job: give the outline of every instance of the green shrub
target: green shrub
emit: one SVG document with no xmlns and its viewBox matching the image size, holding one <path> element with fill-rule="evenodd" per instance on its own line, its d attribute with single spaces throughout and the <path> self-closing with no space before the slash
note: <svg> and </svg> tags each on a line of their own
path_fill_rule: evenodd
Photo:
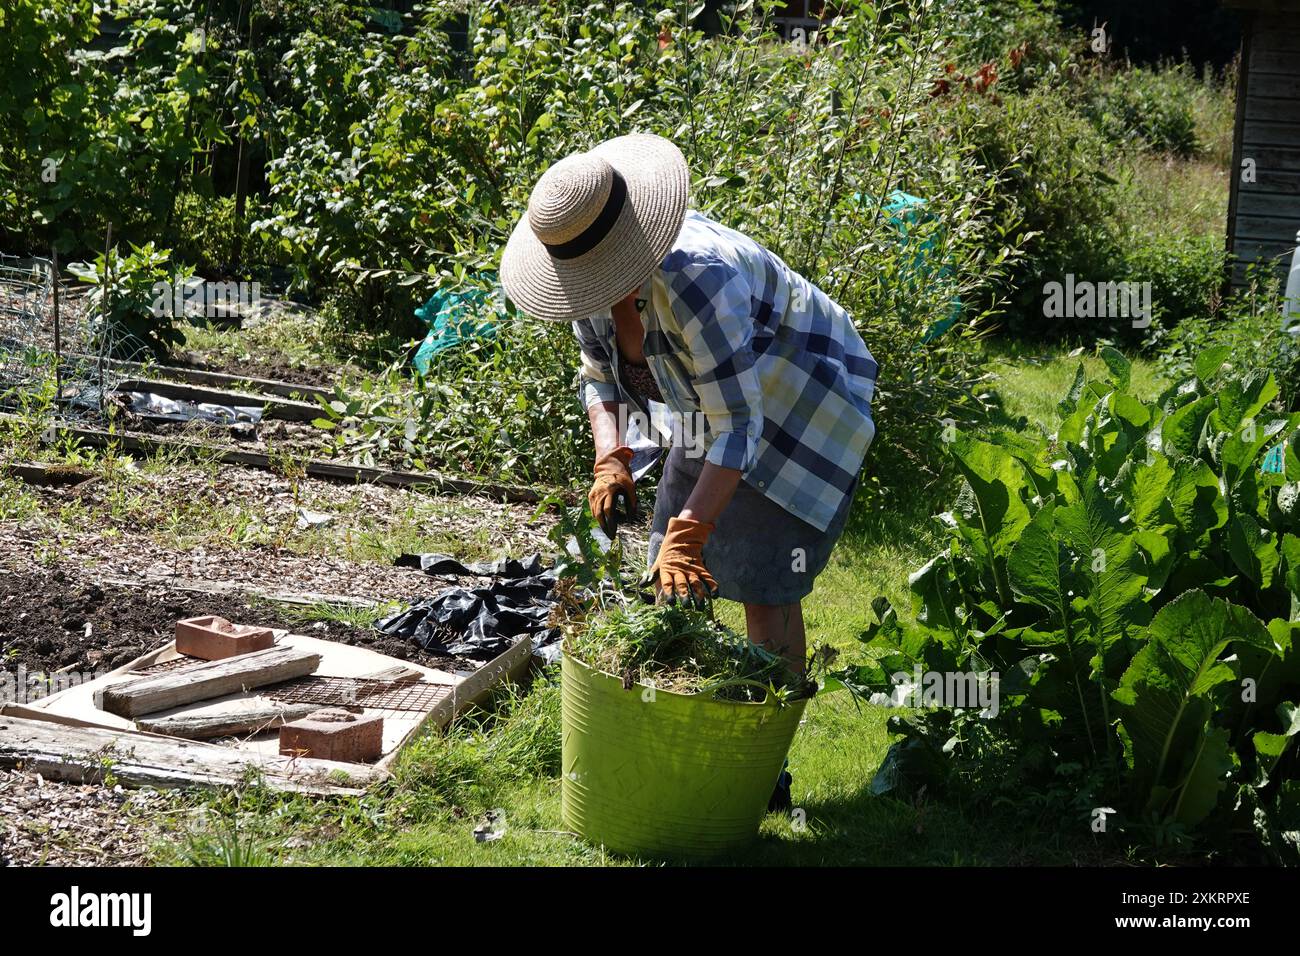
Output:
<svg viewBox="0 0 1300 956">
<path fill-rule="evenodd" d="M 572 477 L 589 471 L 582 463 L 591 443 L 589 429 L 576 395 L 577 343 L 568 325 L 522 320 L 505 320 L 495 338 L 468 341 L 435 357 L 427 377 L 408 378 L 404 355 L 383 374 L 339 390 L 318 423 L 331 431 L 335 453 L 366 465 L 385 460 L 405 467 L 484 476 L 519 485 L 534 482 L 567 486 Z"/>
<path fill-rule="evenodd" d="M 172 202 L 195 156 L 229 141 L 221 116 L 233 55 L 225 22 L 209 3 L 135 0 L 107 6 L 76 0 L 34 3 L 22 0 L 6 8 L 6 33 L 17 39 L 0 50 L 0 71 L 9 80 L 0 91 L 0 130 L 9 158 L 1 160 L 12 172 L 13 192 L 0 186 L 0 230 L 43 249 L 55 242 L 65 254 L 103 247 L 104 228 L 111 222 L 116 236 L 139 241 L 159 236 L 169 218 Z M 115 45 L 109 51 L 92 45 L 102 21 L 115 20 Z"/>
<path fill-rule="evenodd" d="M 101 254 L 92 263 L 78 262 L 69 264 L 69 269 L 77 278 L 93 287 L 87 304 L 96 316 L 96 335 L 106 340 L 108 352 L 118 357 L 135 358 L 146 352 L 156 359 L 165 361 L 171 348 L 184 340 L 178 324 L 183 315 L 177 315 L 175 289 L 191 278 L 192 271 L 174 271 L 170 264 L 170 250 L 155 248 L 152 242 L 141 246 L 131 245 L 129 254 L 122 256 L 115 245 L 106 257 Z"/>
<path fill-rule="evenodd" d="M 928 76 L 942 51 L 940 20 L 925 18 L 921 3 L 899 5 L 889 19 L 856 7 L 825 34 L 825 44 L 803 52 L 773 42 L 764 21 L 744 19 L 725 37 L 705 37 L 684 9 L 654 14 L 634 4 L 582 4 L 552 1 L 526 7 L 497 2 L 475 5 L 471 19 L 472 86 L 441 79 L 438 46 L 417 41 L 409 57 L 430 57 L 427 78 L 383 85 L 397 61 L 378 38 L 357 78 L 346 80 L 346 50 L 326 50 L 311 77 L 301 65 L 304 95 L 332 104 L 273 169 L 275 215 L 258 223 L 289 245 L 306 281 L 358 279 L 350 306 L 359 323 L 399 329 L 435 282 L 452 287 L 466 274 L 491 268 L 542 169 L 559 157 L 620 133 L 644 130 L 668 135 L 682 147 L 691 166 L 694 206 L 755 237 L 848 308 L 883 368 L 875 407 L 883 434 L 872 457 L 884 483 L 910 486 L 934 464 L 944 418 L 974 415 L 981 373 L 968 326 L 923 346 L 926 330 L 962 300 L 968 322 L 977 320 L 1016 252 L 1020 237 L 1012 224 L 989 225 L 987 213 L 997 203 L 998 171 L 967 162 L 974 148 L 960 129 L 941 140 L 915 118 L 928 101 Z M 360 408 L 388 408 L 386 395 L 404 409 L 458 409 L 413 419 L 419 460 L 463 460 L 481 474 L 582 475 L 587 426 L 572 396 L 576 357 L 569 332 L 527 325 L 499 340 L 449 354 L 409 398 L 396 399 L 400 376 L 357 396 Z M 879 204 L 898 187 L 927 198 L 930 218 L 904 241 Z M 340 429 L 344 445 L 358 449 L 370 441 L 359 418 Z M 917 272 L 917 244 L 932 240 L 935 269 Z M 420 34 L 436 32 L 442 7 L 435 5 L 421 22 Z M 325 79 L 341 71 L 341 93 L 324 93 Z M 349 155 L 357 159 L 355 177 L 339 165 Z M 386 423 L 390 450 L 401 444 Z"/>
<path fill-rule="evenodd" d="M 1216 306 L 1223 280 L 1226 260 L 1222 237 L 1218 235 L 1189 235 L 1151 233 L 1143 235 L 1131 235 L 1124 258 L 1123 279 L 1136 282 L 1152 282 L 1152 323 L 1169 328 L 1184 321 L 1209 315 Z"/>
<path fill-rule="evenodd" d="M 1130 145 L 1185 158 L 1196 155 L 1202 147 L 1197 134 L 1196 102 L 1198 81 L 1189 65 L 1184 63 L 1155 69 L 1139 67 L 1116 70 L 1086 89 L 1082 104 L 1085 113 L 1111 143 Z"/>
<path fill-rule="evenodd" d="M 986 61 L 995 64 L 999 72 L 998 90 L 1025 92 L 1037 86 L 1059 87 L 1073 84 L 1088 68 L 1083 56 L 1086 37 L 1063 28 L 1056 0 L 1005 0 L 993 4 L 977 0 L 950 0 L 946 5 L 953 19 L 943 30 L 949 43 L 948 56 L 967 74 Z"/>
<path fill-rule="evenodd" d="M 1110 828 L 1153 842 L 1182 838 L 1197 827 L 1256 831 L 1262 842 L 1300 825 L 1300 748 L 1300 625 L 1292 617 L 1300 591 L 1300 414 L 1269 413 L 1277 385 L 1265 371 L 1241 376 L 1222 369 L 1226 348 L 1200 354 L 1190 376 L 1149 404 L 1128 391 L 1128 364 L 1113 348 L 1102 351 L 1111 372 L 1106 382 L 1086 381 L 1082 367 L 1060 406 L 1058 431 L 1048 437 L 998 431 L 983 441 L 960 433 L 950 448 L 965 485 L 952 510 L 940 517 L 950 543 L 910 577 L 918 623 L 905 626 L 884 600 L 876 602 L 877 622 L 865 636 L 878 659 L 849 678 L 892 692 L 890 673 L 999 674 L 998 707 L 978 715 L 954 700 L 891 724 L 903 736 L 884 766 L 879 787 L 969 782 L 985 797 L 999 795 L 1024 809 L 1024 793 L 1058 791 L 1055 810 L 1080 829 L 1096 821 L 1096 807 L 1113 808 Z M 1286 438 L 1283 474 L 1260 472 L 1266 452 Z"/>
<path fill-rule="evenodd" d="M 173 212 L 173 258 L 192 266 L 200 273 L 216 275 L 229 268 L 233 258 L 235 234 L 234 210 L 235 202 L 233 197 L 207 197 L 191 191 L 176 197 Z"/>
<path fill-rule="evenodd" d="M 48 225 L 60 210 L 53 204 L 70 196 L 74 187 L 65 168 L 70 158 L 60 141 L 69 134 L 68 124 L 76 124 L 85 105 L 85 89 L 77 82 L 79 68 L 72 54 L 95 35 L 94 4 L 89 0 L 12 0 L 0 12 L 0 23 L 5 41 L 0 44 L 0 75 L 6 79 L 0 86 L 0 167 L 0 232 L 10 249 L 48 248 Z"/>
<path fill-rule="evenodd" d="M 1067 274 L 1089 281 L 1122 280 L 1116 273 L 1121 248 L 1115 180 L 1108 171 L 1115 155 L 1092 125 L 1072 111 L 1067 100 L 1053 89 L 1037 88 L 1022 96 L 1009 97 L 999 103 L 985 97 L 967 95 L 955 99 L 945 114 L 936 118 L 948 128 L 958 130 L 974 144 L 972 160 L 998 177 L 988 216 L 993 226 L 988 232 L 993 243 L 1015 234 L 1024 236 L 1022 253 L 995 288 L 1006 296 L 1006 325 L 1014 335 L 1038 336 L 1126 334 L 1122 326 L 1106 326 L 1093 319 L 1049 319 L 1043 314 L 1044 287 L 1047 282 L 1064 282 Z"/>
<path fill-rule="evenodd" d="M 1283 329 L 1283 297 L 1280 279 L 1270 271 L 1258 271 L 1250 276 L 1248 286 L 1231 297 L 1216 312 L 1185 320 L 1162 335 L 1159 341 L 1161 372 L 1174 379 L 1189 374 L 1199 356 L 1213 350 L 1226 349 L 1225 361 L 1242 373 L 1262 368 L 1272 373 L 1279 386 L 1279 407 L 1293 411 L 1300 410 L 1300 349 L 1294 336 Z"/>
</svg>

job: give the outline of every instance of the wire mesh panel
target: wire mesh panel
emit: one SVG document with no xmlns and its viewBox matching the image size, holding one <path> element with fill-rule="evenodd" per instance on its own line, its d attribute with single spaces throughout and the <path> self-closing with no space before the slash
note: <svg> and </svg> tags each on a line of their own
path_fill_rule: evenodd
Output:
<svg viewBox="0 0 1300 956">
<path fill-rule="evenodd" d="M 283 702 L 318 704 L 322 707 L 339 706 L 360 706 L 370 709 L 403 712 L 426 712 L 452 693 L 452 688 L 446 685 L 418 682 L 400 682 L 361 678 L 347 678 L 310 675 L 281 683 L 261 690 L 264 695 Z"/>
<path fill-rule="evenodd" d="M 59 418 L 97 422 L 104 418 L 103 396 L 114 388 L 119 378 L 108 360 L 114 346 L 111 333 L 84 291 L 71 295 L 57 285 L 51 260 L 0 255 L 0 407 L 8 410 L 28 408 L 48 400 L 58 386 L 56 413 Z"/>
<path fill-rule="evenodd" d="M 52 299 L 53 272 L 47 261 L 0 256 L 0 400 L 7 404 L 17 404 L 21 390 L 33 387 L 44 380 L 50 368 L 53 351 L 53 330 L 51 325 L 48 346 L 42 341 L 46 315 Z"/>
<path fill-rule="evenodd" d="M 110 359 L 114 343 L 111 328 L 105 325 L 84 294 L 62 300 L 66 307 L 62 310 L 59 411 L 62 418 L 98 422 L 105 418 L 105 400 L 123 379 L 123 373 L 115 371 Z"/>
</svg>

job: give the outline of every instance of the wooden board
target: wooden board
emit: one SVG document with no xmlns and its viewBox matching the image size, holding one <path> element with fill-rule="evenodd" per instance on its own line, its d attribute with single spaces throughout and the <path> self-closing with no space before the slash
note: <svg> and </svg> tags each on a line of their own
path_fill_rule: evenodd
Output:
<svg viewBox="0 0 1300 956">
<path fill-rule="evenodd" d="M 1280 49 L 1281 41 L 1269 42 L 1265 40 L 1252 50 L 1251 61 L 1252 70 L 1262 73 L 1281 75 L 1300 75 L 1300 58 L 1294 50 Z"/>
<path fill-rule="evenodd" d="M 100 709 L 118 716 L 132 719 L 196 702 L 224 696 L 312 674 L 320 664 L 320 655 L 289 647 L 279 646 L 251 653 L 139 678 L 105 688 L 97 693 L 95 703 Z"/>
<path fill-rule="evenodd" d="M 1300 172 L 1284 172 L 1267 168 L 1261 169 L 1256 167 L 1256 182 L 1240 184 L 1240 195 L 1267 195 L 1288 203 L 1294 202 L 1300 194 Z"/>
<path fill-rule="evenodd" d="M 273 789 L 319 795 L 358 795 L 368 786 L 387 777 L 387 773 L 376 767 L 306 758 L 252 759 L 240 750 L 194 741 L 182 741 L 155 735 L 95 727 L 75 727 L 63 722 L 0 715 L 0 767 L 39 773 L 47 779 L 80 783 L 102 783 L 108 775 L 126 786 L 173 787 L 232 787 L 257 778 Z"/>
<path fill-rule="evenodd" d="M 1300 149 L 1291 149 L 1283 147 L 1269 147 L 1243 143 L 1241 157 L 1255 160 L 1257 174 L 1265 172 L 1280 173 L 1291 175 L 1300 174 Z M 1243 192 L 1253 184 L 1243 184 Z M 1240 162 L 1236 167 L 1240 171 Z"/>
<path fill-rule="evenodd" d="M 335 392 L 330 388 L 306 385 L 193 368 L 158 365 L 120 360 L 107 360 L 108 366 L 115 370 L 222 388 L 240 389 L 250 387 L 259 393 L 287 398 L 313 399 L 317 397 L 332 398 Z M 70 358 L 94 361 L 94 356 L 71 355 Z"/>
<path fill-rule="evenodd" d="M 1292 3 L 1290 17 L 1282 13 L 1261 13 L 1256 19 L 1251 30 L 1252 43 L 1257 50 L 1276 52 L 1300 52 L 1300 28 L 1297 29 L 1294 3 Z"/>
<path fill-rule="evenodd" d="M 398 759 L 401 749 L 425 729 L 443 729 L 468 708 L 486 702 L 500 682 L 522 679 L 531 664 L 531 642 L 523 639 L 490 662 L 471 672 L 449 672 L 401 661 L 367 649 L 286 632 L 279 643 L 320 654 L 323 661 L 315 676 L 372 680 L 379 674 L 414 671 L 420 675 L 419 682 L 402 680 L 400 687 L 411 687 L 419 683 L 447 687 L 447 693 L 433 696 L 425 710 L 407 711 L 362 706 L 364 712 L 384 716 L 384 755 L 374 768 L 388 768 Z M 86 684 L 72 687 L 27 706 L 3 705 L 0 713 L 122 732 L 144 733 L 131 721 L 95 708 L 94 698 L 101 689 L 135 679 L 139 670 L 179 659 L 171 643 Z M 225 739 L 221 744 L 237 751 L 251 762 L 280 760 L 277 736 L 273 733 Z M 270 690 L 248 692 L 185 707 L 155 717 L 190 715 L 221 710 L 240 701 L 252 701 L 269 696 Z M 176 742 L 177 738 L 158 737 Z"/>
<path fill-rule="evenodd" d="M 14 462 L 0 465 L 0 472 L 12 475 L 28 484 L 46 487 L 55 487 L 76 486 L 95 479 L 97 476 L 68 466 L 26 462 Z"/>
<path fill-rule="evenodd" d="M 1263 260 L 1271 260 L 1283 266 L 1289 265 L 1291 255 L 1295 247 L 1295 243 L 1291 242 L 1252 240 L 1240 240 L 1235 244 L 1234 253 L 1239 259 L 1246 262 L 1253 262 Z"/>
<path fill-rule="evenodd" d="M 1294 99 L 1300 97 L 1300 76 L 1296 75 L 1258 72 L 1252 69 L 1249 79 L 1249 96 L 1255 96 Z"/>
<path fill-rule="evenodd" d="M 234 390 L 207 388 L 189 384 L 181 384 L 153 379 L 134 378 L 122 381 L 115 386 L 118 390 L 125 391 L 154 393 L 173 400 L 241 407 L 258 407 L 263 408 L 263 418 L 302 422 L 309 422 L 323 415 L 323 410 L 316 404 L 280 398 L 271 398 Z"/>
<path fill-rule="evenodd" d="M 1279 122 L 1295 122 L 1300 113 L 1300 98 L 1279 98 L 1248 94 L 1244 102 L 1246 119 Z"/>
<path fill-rule="evenodd" d="M 1244 127 L 1244 144 L 1255 145 L 1267 147 L 1287 147 L 1292 148 L 1300 146 L 1300 101 L 1297 101 L 1296 119 L 1287 119 L 1253 120 L 1248 117 Z"/>
<path fill-rule="evenodd" d="M 524 487 L 448 477 L 437 473 L 417 473 L 343 464 L 315 459 L 309 459 L 302 463 L 307 476 L 356 483 L 375 483 L 433 493 L 479 494 L 499 500 L 539 504 L 543 493 Z M 145 453 L 166 450 L 192 454 L 205 460 L 246 466 L 271 471 L 277 470 L 268 455 L 240 449 L 216 447 L 178 439 L 163 439 L 145 435 L 113 433 L 105 430 L 64 425 L 56 430 L 60 436 L 72 437 L 92 447 L 116 446 L 126 451 Z"/>
<path fill-rule="evenodd" d="M 193 740 L 209 740 L 229 736 L 240 736 L 264 732 L 313 713 L 321 708 L 316 704 L 299 704 L 279 702 L 264 698 L 253 698 L 222 706 L 221 710 L 143 718 L 136 721 L 139 729 L 162 735 Z"/>
<path fill-rule="evenodd" d="M 1238 216 L 1246 215 L 1265 216 L 1277 219 L 1300 219 L 1300 196 L 1288 194 L 1274 194 L 1243 188 L 1239 196 L 1237 212 Z M 1294 228 L 1290 235 L 1294 235 Z"/>
<path fill-rule="evenodd" d="M 1221 0 L 1222 5 L 1226 8 L 1254 12 L 1262 20 L 1270 20 L 1278 16 L 1280 12 L 1285 11 L 1300 12 L 1300 0 Z"/>
<path fill-rule="evenodd" d="M 1248 279 L 1249 263 L 1241 262 L 1235 262 L 1232 267 L 1230 278 L 1232 286 L 1236 288 L 1243 288 L 1247 285 Z"/>
<path fill-rule="evenodd" d="M 1300 218 L 1277 218 L 1243 213 L 1238 216 L 1235 235 L 1239 239 L 1255 239 L 1269 241 L 1289 241 L 1293 246 L 1300 243 L 1295 237 L 1300 228 Z"/>
</svg>

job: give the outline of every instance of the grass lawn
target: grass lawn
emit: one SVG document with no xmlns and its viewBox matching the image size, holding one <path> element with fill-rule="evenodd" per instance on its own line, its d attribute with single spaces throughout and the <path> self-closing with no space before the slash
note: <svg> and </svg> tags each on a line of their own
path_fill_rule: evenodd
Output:
<svg viewBox="0 0 1300 956">
<path fill-rule="evenodd" d="M 227 861 L 356 864 L 501 865 L 617 865 L 637 862 L 610 856 L 563 833 L 560 818 L 560 697 L 557 677 L 542 674 L 525 691 L 504 693 L 493 712 L 461 720 L 447 735 L 428 735 L 407 749 L 393 783 L 361 800 L 311 801 L 257 791 L 202 797 L 208 810 L 200 827 L 182 829 L 157 848 L 160 862 L 220 863 Z M 871 796 L 870 783 L 890 744 L 886 709 L 855 705 L 845 694 L 832 694 L 811 701 L 791 753 L 795 806 L 803 811 L 804 827 L 783 814 L 769 814 L 756 844 L 730 862 L 746 864 L 979 864 L 1124 862 L 1125 847 L 1092 834 L 1083 818 L 1072 833 L 1059 819 L 998 818 L 926 795 L 913 802 Z M 900 609 L 910 608 L 906 576 L 932 553 L 938 540 L 929 516 L 934 503 L 914 500 L 907 514 L 866 514 L 853 522 L 805 607 L 810 641 L 850 649 L 869 620 L 871 599 L 883 593 Z M 1050 426 L 1056 402 L 1068 387 L 1079 359 L 1061 349 L 1001 347 L 990 356 L 1005 414 Z M 472 833 L 489 809 L 503 809 L 508 829 L 501 840 L 477 843 Z M 1133 381 L 1142 392 L 1156 392 L 1159 383 L 1150 364 L 1136 360 Z M 722 606 L 719 614 L 734 627 L 740 622 L 739 605 Z M 1086 357 L 1094 372 L 1101 364 Z"/>
</svg>

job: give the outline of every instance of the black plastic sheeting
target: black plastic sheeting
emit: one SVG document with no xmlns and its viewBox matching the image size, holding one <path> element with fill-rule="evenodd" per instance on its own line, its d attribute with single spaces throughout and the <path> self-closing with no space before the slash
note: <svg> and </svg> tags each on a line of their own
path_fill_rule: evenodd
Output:
<svg viewBox="0 0 1300 956">
<path fill-rule="evenodd" d="M 428 652 L 484 661 L 491 660 L 524 638 L 532 640 L 534 656 L 550 664 L 560 660 L 560 629 L 546 625 L 554 600 L 553 591 L 557 578 L 552 570 L 543 569 L 540 554 L 488 563 L 463 563 L 445 554 L 404 554 L 395 561 L 396 566 L 416 568 L 432 576 L 461 575 L 492 576 L 492 583 L 476 588 L 450 587 L 376 623 L 376 628 L 383 633 L 412 640 Z"/>
</svg>

